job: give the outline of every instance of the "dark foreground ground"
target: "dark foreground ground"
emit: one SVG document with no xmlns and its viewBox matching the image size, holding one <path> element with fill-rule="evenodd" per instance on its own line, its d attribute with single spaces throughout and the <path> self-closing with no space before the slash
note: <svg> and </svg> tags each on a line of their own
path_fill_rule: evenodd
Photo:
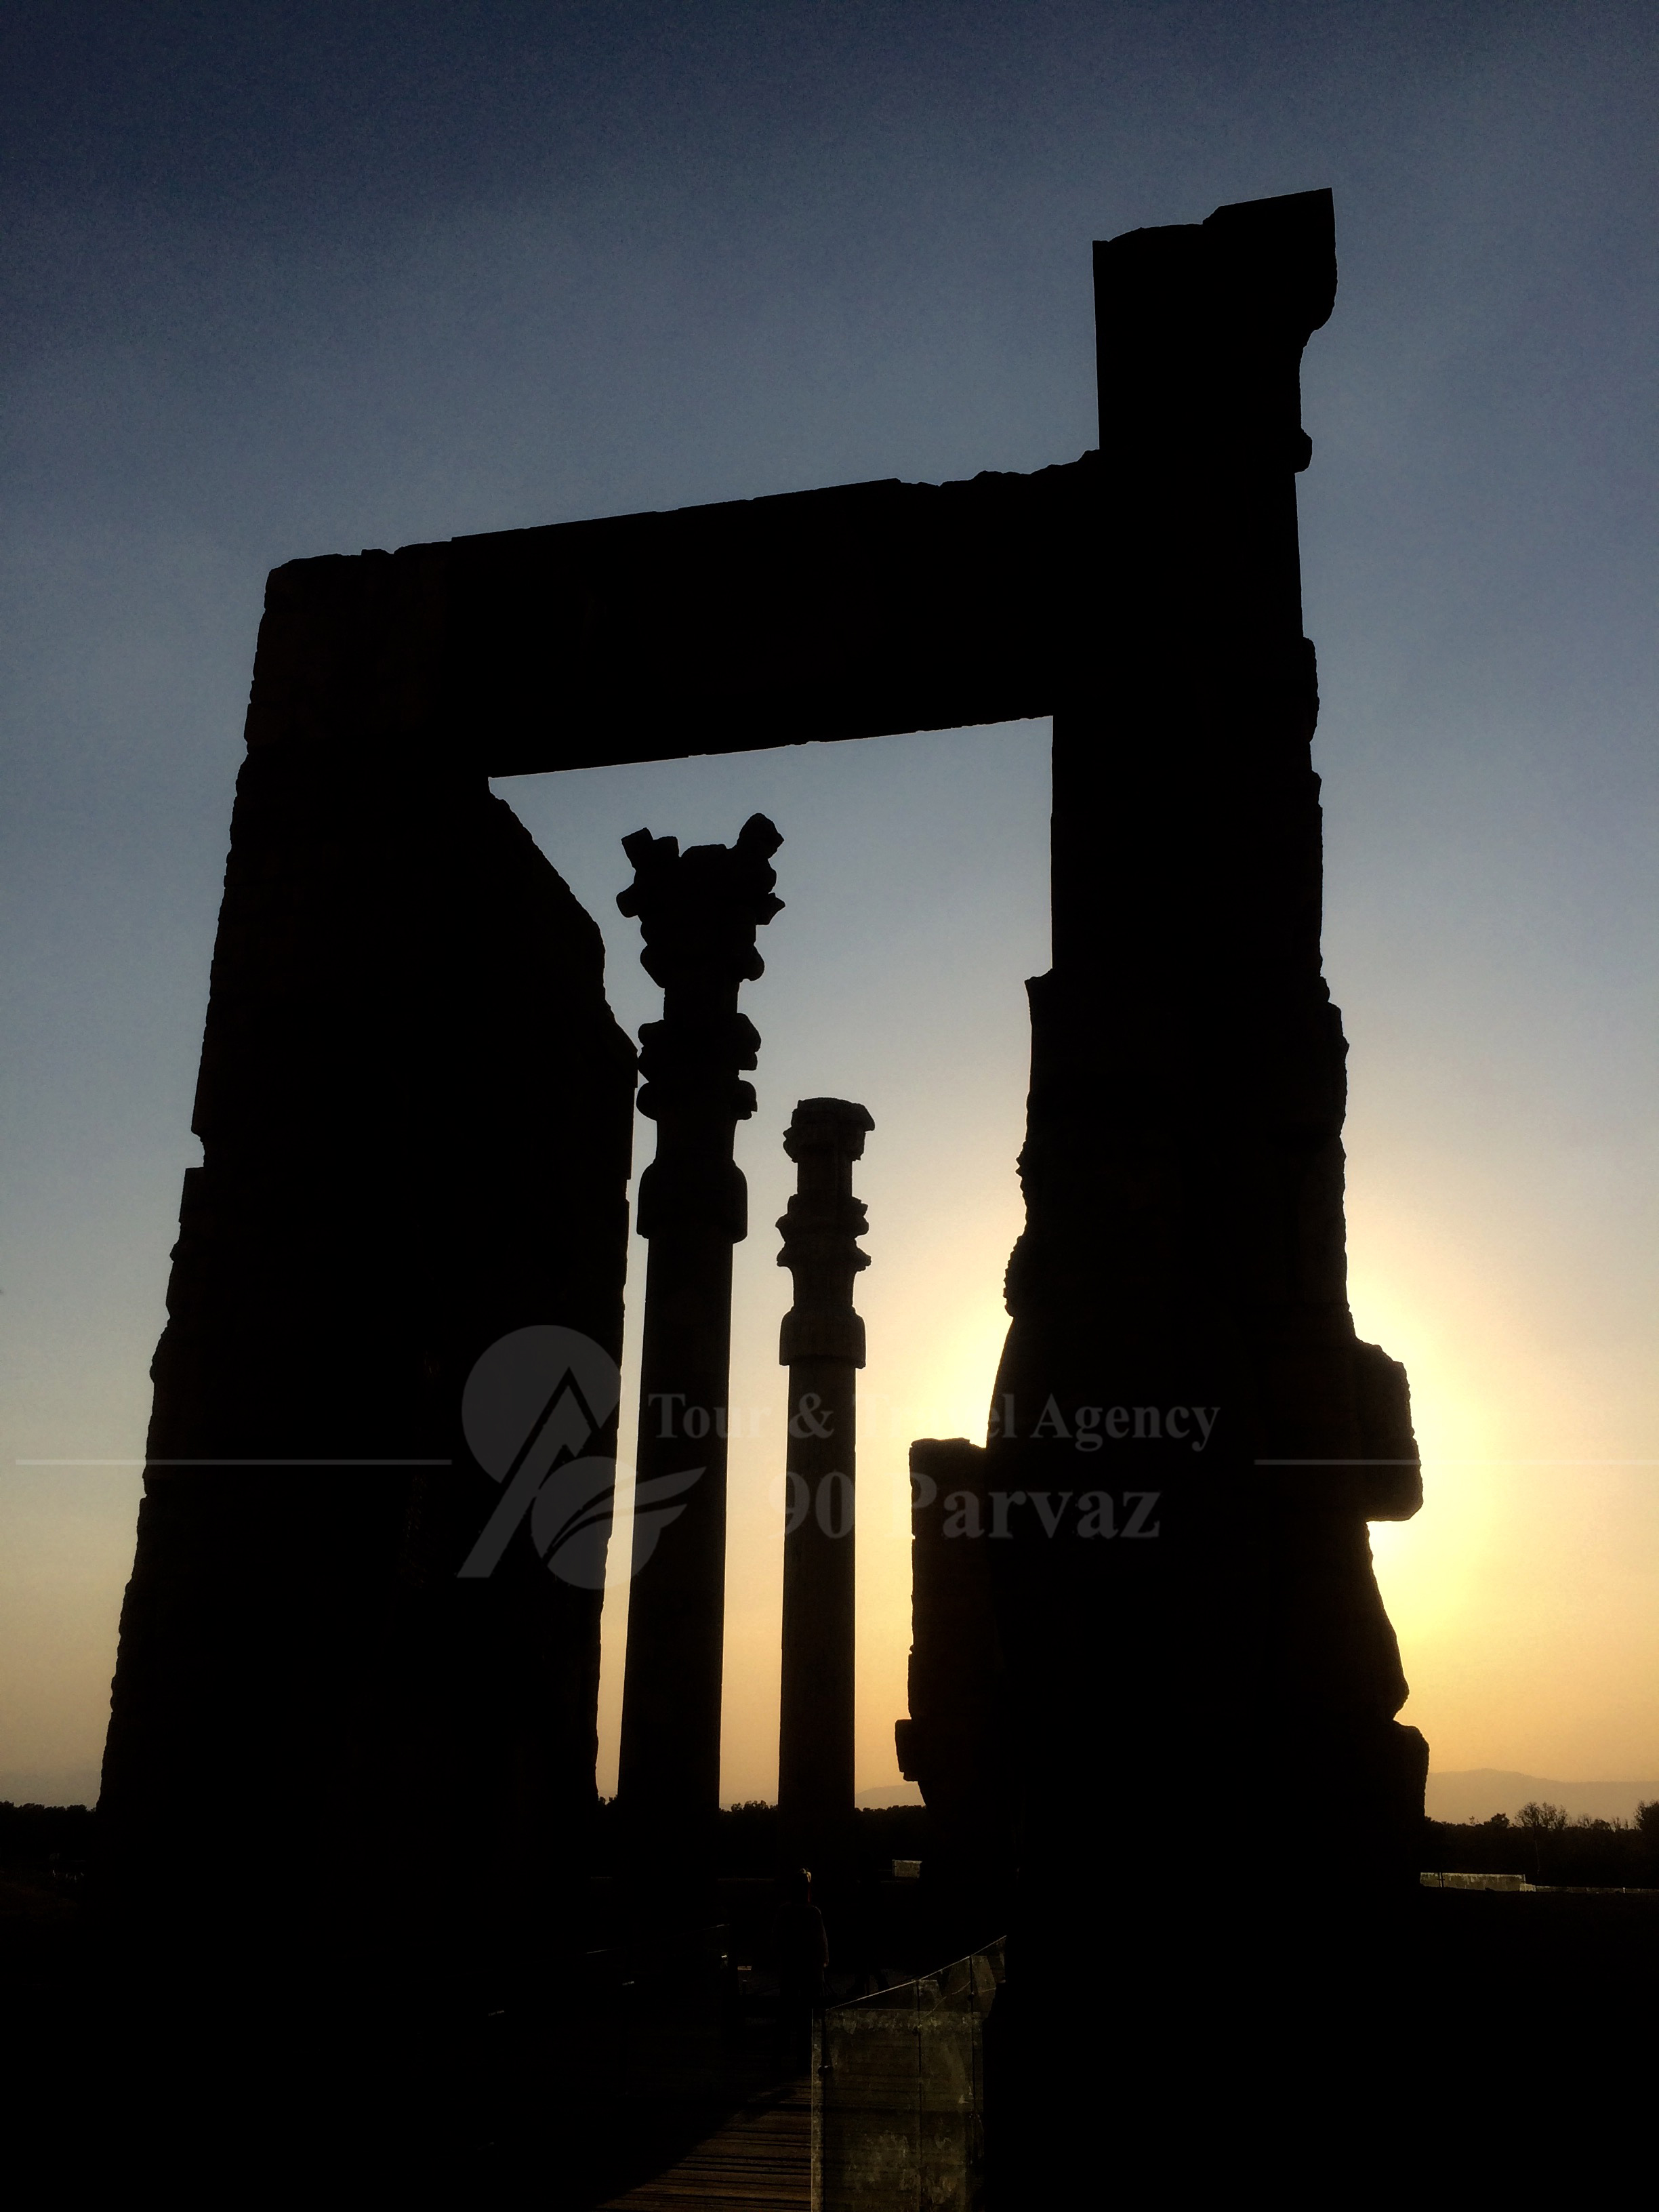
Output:
<svg viewBox="0 0 1659 2212">
<path fill-rule="evenodd" d="M 0 1879 L 0 2061 L 8 2094 L 7 2168 L 62 2192 L 104 2185 L 208 2193 L 227 2204 L 352 2186 L 478 2205 L 535 2203 L 574 2212 L 622 2199 L 635 2212 L 705 2203 L 763 2211 L 806 2204 L 811 2117 L 802 2046 L 781 2027 L 765 1947 L 772 1893 L 763 1875 L 729 1877 L 720 1893 L 723 1929 L 676 1945 L 629 1940 L 600 1879 L 589 1906 L 607 1936 L 516 2004 L 474 2014 L 403 1995 L 392 2005 L 310 1976 L 227 1974 L 217 1999 L 135 1980 L 100 1932 L 72 1860 L 19 1864 Z M 1052 2118 L 1079 2154 L 1069 2185 L 1035 2198 L 1006 2177 L 991 2205 L 1159 2203 L 1191 2175 L 1328 2202 L 1543 2197 L 1607 2187 L 1647 2200 L 1659 2071 L 1659 1894 L 1424 1891 L 1410 1897 L 1374 1941 L 1334 1915 L 1312 1981 L 1270 1989 L 1219 1988 L 1180 1925 L 1166 1929 L 1171 1999 L 1155 2033 L 1136 2017 L 1109 1927 L 1079 1927 L 1078 1980 L 1097 2054 Z M 933 1964 L 923 1884 L 877 1882 L 866 1924 L 839 1931 L 837 1996 Z M 1293 1869 L 1279 1903 L 1295 1904 Z"/>
<path fill-rule="evenodd" d="M 554 2207 L 740 2202 L 753 2212 L 807 2203 L 811 2135 L 806 2021 L 782 2019 L 770 1941 L 777 1900 L 774 1808 L 743 1808 L 722 1820 L 722 1866 L 708 1927 L 670 1936 L 635 1923 L 601 1819 L 589 1878 L 552 1969 L 514 1993 L 476 2002 L 432 1988 L 407 1960 L 397 1988 L 305 1958 L 302 1935 L 252 1954 L 227 1934 L 187 1969 L 118 1942 L 100 1911 L 95 1820 L 80 1808 L 0 1808 L 0 2077 L 6 2089 L 8 2164 L 46 2185 L 206 2189 L 228 2203 L 328 2178 L 485 2204 L 520 2201 L 526 2190 Z M 919 1814 L 904 1808 L 861 1818 L 855 1850 L 817 1890 L 835 1937 L 828 1994 L 832 2002 L 888 1986 L 926 1967 L 948 1937 L 916 1879 L 893 1874 L 895 1857 L 914 1864 Z"/>
</svg>

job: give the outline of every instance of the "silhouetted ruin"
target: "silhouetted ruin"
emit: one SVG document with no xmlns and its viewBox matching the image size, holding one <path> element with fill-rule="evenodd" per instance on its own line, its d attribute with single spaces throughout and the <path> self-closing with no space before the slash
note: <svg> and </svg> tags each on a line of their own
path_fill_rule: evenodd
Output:
<svg viewBox="0 0 1659 2212">
<path fill-rule="evenodd" d="M 913 1638 L 908 1664 L 908 1716 L 896 1723 L 896 1745 L 901 1773 L 920 1784 L 931 1820 L 925 1873 L 939 1917 L 953 1934 L 951 1950 L 963 1954 L 1006 1929 L 1013 1899 L 1016 1809 L 1012 1792 L 1006 1673 L 995 1611 L 990 1543 L 996 1528 L 987 1483 L 987 1452 L 966 1439 L 918 1441 L 910 1446 Z"/>
<path fill-rule="evenodd" d="M 544 1923 L 546 1885 L 575 1877 L 594 1759 L 600 1593 L 554 1578 L 521 1533 L 487 1581 L 457 1577 L 496 1498 L 461 1437 L 460 1391 L 479 1353 L 521 1323 L 558 1320 L 620 1358 L 635 1054 L 605 1004 L 600 935 L 508 809 L 476 775 L 440 758 L 335 745 L 303 726 L 255 744 L 240 774 L 194 1118 L 204 1162 L 187 1172 L 156 1383 L 136 1559 L 124 1608 L 99 1816 L 134 1925 L 173 1961 L 198 1939 L 216 1953 L 252 1939 L 281 1958 L 296 1936 L 392 1948 L 426 1983 L 517 1957 Z"/>
<path fill-rule="evenodd" d="M 532 1864 L 547 1930 L 592 1797 L 599 1595 L 550 1576 L 526 1529 L 487 1580 L 457 1582 L 457 1565 L 494 1501 L 457 1425 L 470 1363 L 507 1331 L 550 1322 L 619 1351 L 632 1053 L 605 1006 L 597 932 L 485 782 L 489 776 L 1054 715 L 1053 969 L 1035 981 L 1024 1231 L 1007 1272 L 1010 1327 L 987 1443 L 919 1446 L 917 1472 L 980 1499 L 978 1539 L 918 1516 L 914 1710 L 904 1744 L 963 1883 L 1014 1884 L 1006 1976 L 984 2034 L 993 2176 L 1005 2203 L 1063 2203 L 1076 2162 L 1098 2154 L 1097 2091 L 1157 2054 L 1139 2124 L 1208 2102 L 1271 1989 L 1294 1991 L 1289 2063 L 1323 2063 L 1310 2023 L 1359 2004 L 1382 1968 L 1352 1933 L 1352 1905 L 1403 1892 L 1421 1806 L 1425 1747 L 1395 1721 L 1406 1686 L 1370 1566 L 1366 1522 L 1411 1515 L 1421 1495 L 1403 1370 L 1355 1334 L 1346 1297 L 1342 1201 L 1345 1042 L 1322 977 L 1314 653 L 1302 635 L 1295 477 L 1308 464 L 1297 365 L 1335 290 L 1330 196 L 1311 192 L 1220 209 L 1204 224 L 1135 232 L 1096 249 L 1101 445 L 1069 465 L 937 486 L 882 483 L 293 563 L 272 574 L 258 652 L 195 1120 L 206 1159 L 187 1181 L 105 1773 L 122 1880 L 146 1908 L 207 1787 L 235 1807 L 221 1905 L 258 1918 L 275 1873 L 317 1861 L 319 1817 L 349 1838 L 416 1958 L 514 1960 Z M 667 1821 L 715 1802 L 727 1294 L 743 1192 L 729 1142 L 744 1090 L 736 988 L 769 906 L 771 829 L 751 821 L 734 854 L 630 839 L 648 958 L 670 1000 L 647 1054 L 659 1159 L 645 1180 L 647 1387 L 708 1412 L 699 1479 L 633 1589 L 622 1794 Z M 1271 1910 L 1279 1838 L 1321 1826 L 1343 1838 L 1341 1882 Z M 719 955 L 653 903 L 744 868 L 744 922 Z M 1192 1776 L 1240 1808 L 1224 1892 L 1203 1860 Z M 686 1437 L 641 1421 L 641 1480 L 684 1474 Z M 1086 1948 L 1109 1965 L 1110 2006 L 1078 1973 Z M 842 1356 L 803 1326 L 795 1367 Z M 996 1804 L 997 1837 L 975 1840 L 975 1807 Z M 321 1790 L 280 1797 L 300 1763 Z"/>
<path fill-rule="evenodd" d="M 740 985 L 764 972 L 755 933 L 781 908 L 770 860 L 783 841 L 772 823 L 755 814 L 733 845 L 689 848 L 643 830 L 624 842 L 636 875 L 617 907 L 640 921 L 646 944 L 641 963 L 665 990 L 663 1019 L 642 1029 L 641 1109 L 658 1123 L 658 1153 L 640 1179 L 637 1227 L 649 1244 L 643 1331 L 634 1548 L 622 1724 L 619 1799 L 656 1854 L 668 1850 L 684 1872 L 703 1855 L 719 1801 L 732 1247 L 747 1236 L 746 1183 L 732 1157 L 736 1123 L 754 1113 L 757 1095 L 740 1073 L 757 1066 L 760 1036 L 737 1006 Z"/>
<path fill-rule="evenodd" d="M 865 1364 L 865 1325 L 852 1306 L 854 1279 L 870 1262 L 856 1240 L 868 1231 L 865 1206 L 851 1192 L 852 1169 L 874 1123 L 865 1107 L 836 1098 L 799 1101 L 783 1142 L 798 1170 L 798 1188 L 778 1224 L 784 1239 L 778 1263 L 791 1271 L 795 1296 L 781 1328 L 780 1359 L 789 1370 L 778 1803 L 787 1859 L 821 1866 L 840 1846 L 854 1806 L 856 1373 Z"/>
</svg>

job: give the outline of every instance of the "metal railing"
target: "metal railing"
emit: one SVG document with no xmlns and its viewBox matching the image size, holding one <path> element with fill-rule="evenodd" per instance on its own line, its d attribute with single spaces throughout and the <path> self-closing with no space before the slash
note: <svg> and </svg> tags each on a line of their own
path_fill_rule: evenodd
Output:
<svg viewBox="0 0 1659 2212">
<path fill-rule="evenodd" d="M 1003 1947 L 1000 1942 L 927 1976 L 825 2010 L 815 2021 L 813 2039 L 812 2212 L 977 2212 L 984 2196 L 983 2026 L 1003 1978 Z"/>
</svg>

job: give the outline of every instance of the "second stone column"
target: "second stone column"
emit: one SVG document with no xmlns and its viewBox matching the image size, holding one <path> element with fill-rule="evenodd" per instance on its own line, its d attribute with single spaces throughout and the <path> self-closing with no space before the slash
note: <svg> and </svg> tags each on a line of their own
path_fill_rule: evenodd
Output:
<svg viewBox="0 0 1659 2212">
<path fill-rule="evenodd" d="M 778 1262 L 793 1273 L 795 1301 L 782 1323 L 780 1357 L 789 1370 L 779 1794 L 781 1848 L 788 1861 L 821 1865 L 836 1856 L 851 1821 L 854 1805 L 855 1616 L 855 1375 L 865 1364 L 865 1325 L 852 1307 L 854 1279 L 870 1261 L 855 1240 L 867 1230 L 866 1208 L 851 1190 L 852 1169 L 874 1123 L 864 1106 L 819 1097 L 799 1103 L 783 1144 L 798 1168 L 798 1188 L 778 1225 L 785 1239 Z"/>
</svg>

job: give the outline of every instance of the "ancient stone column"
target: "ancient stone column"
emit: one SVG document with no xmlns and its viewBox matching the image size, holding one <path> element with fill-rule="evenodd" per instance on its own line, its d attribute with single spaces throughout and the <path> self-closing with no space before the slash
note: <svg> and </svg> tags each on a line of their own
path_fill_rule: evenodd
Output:
<svg viewBox="0 0 1659 2212">
<path fill-rule="evenodd" d="M 799 1103 L 783 1145 L 798 1168 L 798 1187 L 778 1224 L 785 1240 L 778 1261 L 793 1277 L 794 1302 L 781 1324 L 780 1357 L 789 1370 L 779 1794 L 782 1846 L 787 1857 L 821 1863 L 834 1853 L 853 1812 L 855 1630 L 855 1376 L 865 1363 L 865 1330 L 852 1303 L 854 1278 L 870 1261 L 855 1240 L 867 1231 L 866 1207 L 851 1192 L 852 1168 L 874 1122 L 861 1104 L 817 1097 Z"/>
<path fill-rule="evenodd" d="M 1012 1327 L 995 1390 L 986 1480 L 994 1510 L 986 1540 L 1008 1680 L 1022 1828 L 1020 1888 L 1012 1947 L 1028 2087 L 1013 2203 L 1063 2202 L 1066 2163 L 1095 2153 L 1088 2098 L 1135 2047 L 1160 2056 L 1144 2141 L 1160 2145 L 1191 2106 L 1190 2083 L 1250 2100 L 1213 2069 L 1219 2048 L 1255 2063 L 1254 2025 L 1276 2004 L 1303 2036 L 1284 2069 L 1311 2069 L 1364 2028 L 1366 1910 L 1413 1895 L 1426 1746 L 1395 1719 L 1407 1687 L 1370 1564 L 1366 1522 L 1408 1516 L 1422 1495 L 1403 1370 L 1357 1335 L 1346 1298 L 1342 1198 L 1346 1043 L 1320 964 L 1322 863 L 1314 651 L 1303 635 L 1295 478 L 1310 459 L 1297 381 L 1303 345 L 1331 313 L 1336 274 L 1328 193 L 1219 209 L 1205 224 L 1133 233 L 1097 247 L 1102 489 L 1112 535 L 1096 575 L 1103 647 L 1054 715 L 1052 972 L 1032 981 L 1033 1063 L 1022 1173 L 1028 1219 L 1006 1279 Z M 1098 1926 L 1110 1947 L 1114 2006 L 1102 2009 L 1079 1965 L 1080 1929 Z M 1287 1887 L 1279 1870 L 1294 1855 L 1310 1870 Z M 1212 1879 L 1223 1832 L 1227 1883 Z"/>
<path fill-rule="evenodd" d="M 1356 1336 L 1346 1299 L 1342 1197 L 1346 1042 L 1322 969 L 1320 787 L 1308 755 L 1318 708 L 1312 648 L 1302 632 L 1295 479 L 1311 452 L 1300 422 L 1298 365 L 1304 342 L 1330 313 L 1336 283 L 1329 195 L 1312 193 L 1218 210 L 1206 224 L 1133 233 L 1097 248 L 1102 463 L 1121 552 L 1100 582 L 1134 647 L 1107 657 L 1054 719 L 1052 972 L 1032 982 L 1033 1068 L 1022 1171 L 1029 1218 L 1007 1275 L 1011 1332 L 996 1391 L 991 1483 L 1018 1501 L 995 1560 L 1040 1823 L 1056 1857 L 1097 1833 L 1125 1856 L 1138 1849 L 1115 1808 L 1159 1802 L 1199 1856 L 1206 1798 L 1251 1804 L 1251 1848 L 1267 1858 L 1286 1826 L 1333 1823 L 1409 1881 L 1410 1807 L 1420 1808 L 1421 1740 L 1393 1723 L 1406 1687 L 1370 1566 L 1365 1521 L 1408 1516 L 1421 1495 L 1401 1369 Z M 1050 1535 L 1037 1504 L 1109 1496 L 1115 1534 Z M 1091 1757 L 1079 1760 L 1068 1705 L 1049 1692 L 1092 1674 Z M 1295 1752 L 1265 1756 L 1264 1715 Z"/>
<path fill-rule="evenodd" d="M 746 1236 L 746 1186 L 732 1157 L 736 1123 L 754 1113 L 756 1092 L 740 1072 L 756 1067 L 760 1036 L 736 1005 L 741 983 L 764 972 L 755 932 L 781 910 L 770 858 L 783 841 L 770 820 L 753 815 L 733 845 L 690 848 L 643 830 L 623 842 L 636 874 L 617 906 L 640 921 L 645 940 L 641 963 L 665 991 L 663 1019 L 642 1027 L 641 1109 L 658 1123 L 657 1156 L 640 1180 L 637 1226 L 649 1245 L 643 1332 L 633 1560 L 622 1722 L 619 1793 L 635 1847 L 658 1854 L 665 1886 L 677 1869 L 696 1876 L 718 1811 L 732 1246 Z"/>
</svg>

